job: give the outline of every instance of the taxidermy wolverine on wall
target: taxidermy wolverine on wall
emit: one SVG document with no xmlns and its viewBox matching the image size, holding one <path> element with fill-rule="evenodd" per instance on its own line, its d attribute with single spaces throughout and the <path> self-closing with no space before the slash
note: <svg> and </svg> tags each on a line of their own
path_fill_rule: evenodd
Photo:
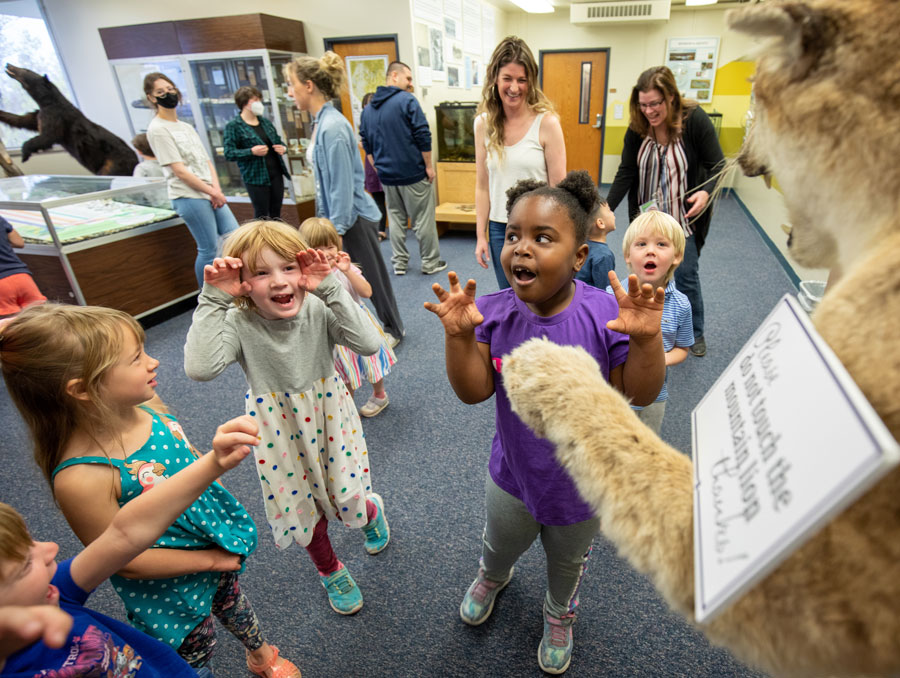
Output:
<svg viewBox="0 0 900 678">
<path fill-rule="evenodd" d="M 6 73 L 21 84 L 26 91 L 39 106 L 38 110 L 20 116 L 0 110 L 0 121 L 12 127 L 37 131 L 38 135 L 26 141 L 21 148 L 23 164 L 34 153 L 50 149 L 55 144 L 62 146 L 70 155 L 93 174 L 100 175 L 130 176 L 138 162 L 135 152 L 121 139 L 103 127 L 87 119 L 82 112 L 64 97 L 57 87 L 46 76 L 41 76 L 30 70 L 6 64 Z"/>
</svg>

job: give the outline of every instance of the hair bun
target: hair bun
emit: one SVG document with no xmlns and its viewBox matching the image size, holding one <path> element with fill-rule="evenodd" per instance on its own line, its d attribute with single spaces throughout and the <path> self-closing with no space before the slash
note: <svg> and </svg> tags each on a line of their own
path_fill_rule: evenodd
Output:
<svg viewBox="0 0 900 678">
<path fill-rule="evenodd" d="M 586 170 L 575 170 L 570 172 L 557 184 L 557 188 L 564 190 L 574 197 L 582 208 L 587 214 L 591 214 L 595 208 L 599 199 L 598 189 L 590 175 Z"/>
</svg>

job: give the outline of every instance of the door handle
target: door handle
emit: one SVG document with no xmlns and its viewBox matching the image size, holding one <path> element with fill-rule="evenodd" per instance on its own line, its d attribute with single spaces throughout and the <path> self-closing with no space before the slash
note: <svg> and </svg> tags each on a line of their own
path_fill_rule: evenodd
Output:
<svg viewBox="0 0 900 678">
<path fill-rule="evenodd" d="M 601 129 L 602 127 L 603 119 L 603 115 L 599 113 L 597 114 L 596 115 L 596 119 L 595 123 L 592 127 L 596 129 Z"/>
</svg>

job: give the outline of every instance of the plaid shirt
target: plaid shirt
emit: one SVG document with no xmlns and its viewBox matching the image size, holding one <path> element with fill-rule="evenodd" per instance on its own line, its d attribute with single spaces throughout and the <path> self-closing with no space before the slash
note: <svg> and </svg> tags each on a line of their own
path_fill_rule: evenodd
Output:
<svg viewBox="0 0 900 678">
<path fill-rule="evenodd" d="M 238 115 L 227 124 L 224 133 L 224 156 L 228 160 L 237 162 L 244 183 L 254 185 L 271 185 L 265 156 L 256 156 L 252 154 L 251 147 L 263 144 L 262 140 L 256 133 L 253 127 L 249 125 Z M 285 145 L 273 124 L 263 116 L 258 119 L 267 137 L 272 145 Z M 285 176 L 290 178 L 282 156 L 278 156 L 278 161 Z"/>
</svg>

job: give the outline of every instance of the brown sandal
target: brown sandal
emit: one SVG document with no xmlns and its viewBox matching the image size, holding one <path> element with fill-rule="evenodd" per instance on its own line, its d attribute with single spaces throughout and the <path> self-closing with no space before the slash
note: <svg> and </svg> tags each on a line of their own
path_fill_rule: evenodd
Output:
<svg viewBox="0 0 900 678">
<path fill-rule="evenodd" d="M 276 667 L 275 664 L 279 655 L 279 649 L 273 645 L 270 645 L 273 652 L 272 656 L 268 663 L 264 664 L 254 664 L 248 654 L 247 659 L 247 667 L 252 673 L 265 678 L 301 678 L 301 672 L 293 663 L 285 659 L 283 663 Z"/>
</svg>

